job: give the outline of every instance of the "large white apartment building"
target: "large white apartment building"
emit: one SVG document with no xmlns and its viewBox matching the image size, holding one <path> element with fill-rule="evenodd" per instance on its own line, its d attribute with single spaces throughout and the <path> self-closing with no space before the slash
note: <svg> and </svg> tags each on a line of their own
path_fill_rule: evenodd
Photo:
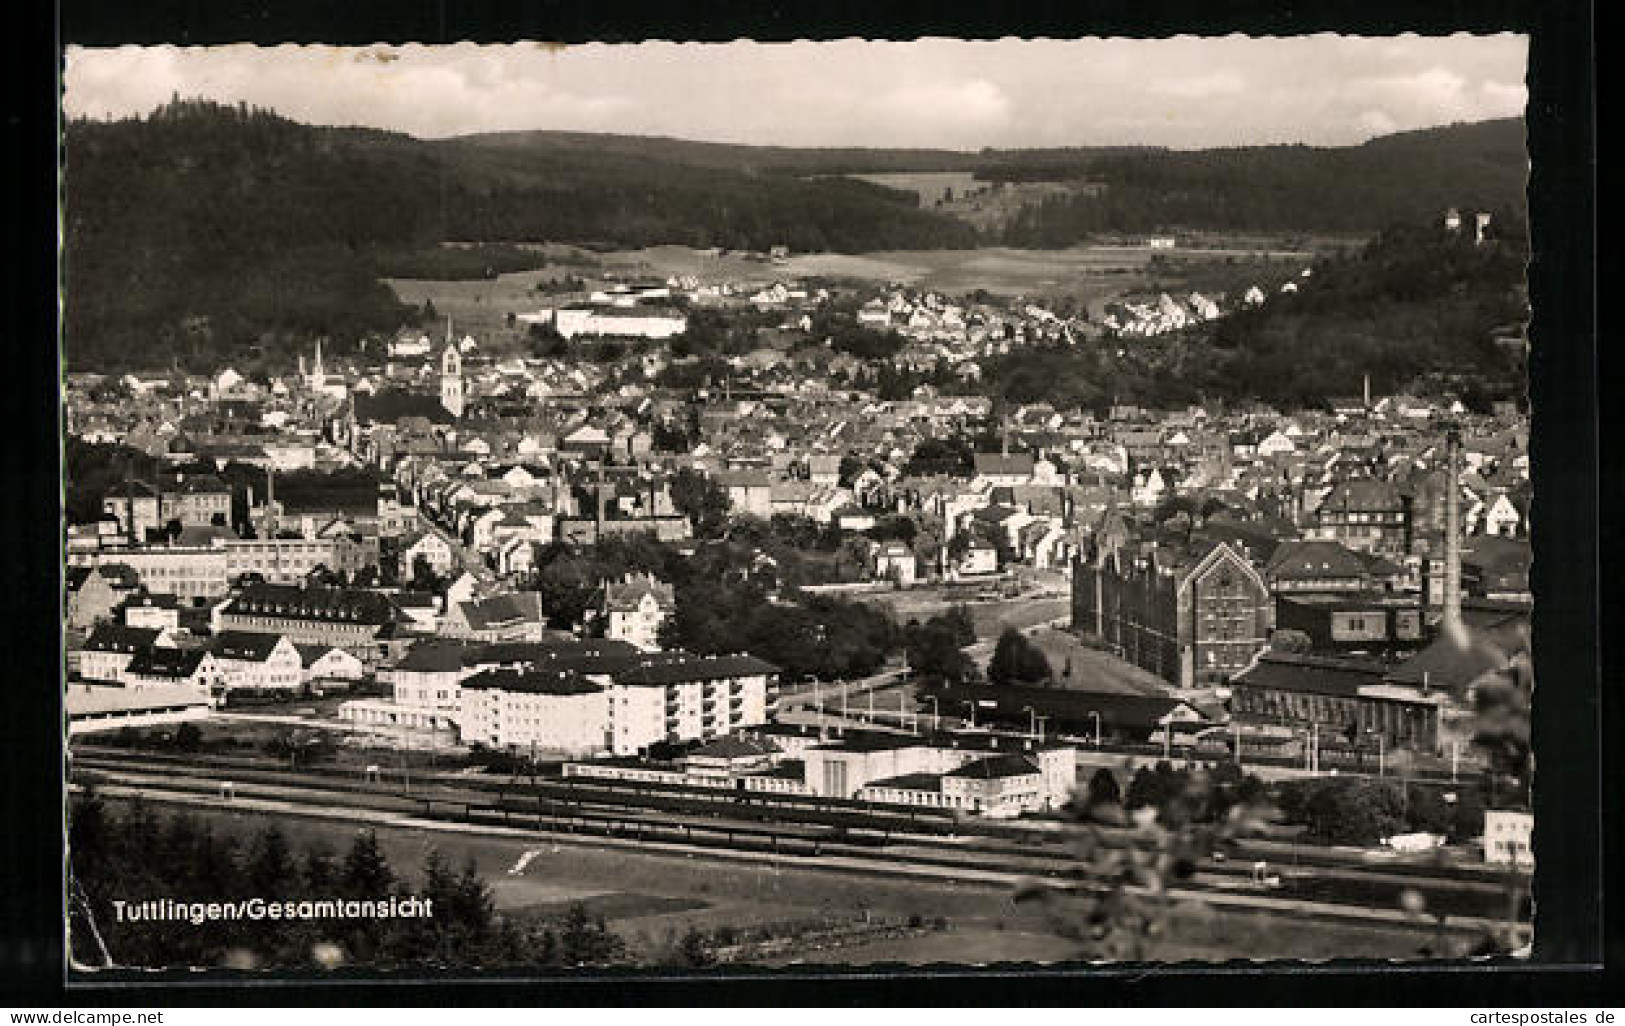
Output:
<svg viewBox="0 0 1625 1026">
<path fill-rule="evenodd" d="M 394 688 L 390 701 L 360 700 L 344 704 L 340 716 L 361 726 L 456 729 L 466 742 L 496 748 L 555 747 L 576 754 L 586 754 L 584 738 L 594 739 L 592 751 L 631 756 L 658 742 L 718 738 L 766 723 L 770 689 L 778 668 L 748 655 L 698 656 L 682 652 L 642 652 L 624 641 L 592 639 L 550 642 L 459 645 L 440 641 L 418 645 L 394 666 L 381 669 L 378 677 Z M 599 719 L 591 730 L 565 726 L 586 709 Z M 603 702 L 574 700 L 589 693 L 575 688 L 575 681 L 590 685 L 603 695 Z M 519 716 L 503 716 L 510 690 Z M 559 717 L 557 727 L 529 722 L 534 717 Z M 560 673 L 572 674 L 569 686 L 537 683 L 560 680 Z"/>
</svg>

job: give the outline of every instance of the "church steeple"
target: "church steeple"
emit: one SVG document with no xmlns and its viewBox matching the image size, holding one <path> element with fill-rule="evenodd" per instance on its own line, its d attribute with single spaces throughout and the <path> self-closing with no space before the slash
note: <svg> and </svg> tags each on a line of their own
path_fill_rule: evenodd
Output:
<svg viewBox="0 0 1625 1026">
<path fill-rule="evenodd" d="M 463 415 L 466 398 L 465 386 L 461 370 L 461 353 L 452 335 L 450 318 L 448 316 L 448 332 L 446 344 L 441 353 L 440 368 L 440 392 L 442 405 L 453 417 L 459 418 Z"/>
<path fill-rule="evenodd" d="M 316 338 L 313 361 L 308 383 L 310 390 L 317 392 L 323 391 L 325 387 L 325 374 L 323 366 L 321 347 L 321 338 Z"/>
</svg>

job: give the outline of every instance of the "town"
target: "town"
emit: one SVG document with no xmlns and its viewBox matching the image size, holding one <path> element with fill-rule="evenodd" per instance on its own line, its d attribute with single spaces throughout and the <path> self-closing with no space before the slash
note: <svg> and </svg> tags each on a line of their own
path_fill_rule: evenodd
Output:
<svg viewBox="0 0 1625 1026">
<path fill-rule="evenodd" d="M 1528 878 L 1532 816 L 1475 744 L 1474 689 L 1526 647 L 1530 613 L 1528 419 L 1509 401 L 1471 410 L 1452 392 L 1374 395 L 1367 375 L 1318 408 L 1213 401 L 1160 410 L 1117 404 L 1098 410 L 1004 401 L 981 389 L 985 361 L 1025 351 L 1136 346 L 1316 287 L 1311 267 L 1227 293 L 1153 296 L 1060 313 L 1023 298 L 784 278 L 782 250 L 758 255 L 756 280 L 608 276 L 505 314 L 504 330 L 481 334 L 434 313 L 340 352 L 318 340 L 282 374 L 68 373 L 65 408 L 70 482 L 65 707 L 76 765 L 111 786 L 189 788 L 194 799 L 325 803 L 336 779 L 366 795 L 419 793 L 425 818 L 444 789 L 443 815 L 516 821 L 504 789 L 528 781 L 533 828 L 818 856 L 856 830 L 981 832 L 1005 846 L 973 863 L 1029 862 L 1043 830 L 1086 794 L 1143 806 L 1176 775 L 1206 768 L 1255 791 L 1296 795 L 1296 817 L 1273 843 L 1385 853 L 1389 881 L 1421 850 L 1450 873 L 1432 882 L 1466 921 L 1484 914 L 1478 872 Z M 1251 901 L 1343 900 L 1357 919 L 1367 899 L 1312 877 L 1285 879 L 1260 855 L 1250 877 L 1212 861 L 1206 890 Z M 737 356 L 687 355 L 700 332 L 756 334 Z M 1483 244 L 1488 214 L 1468 224 L 1452 209 L 1439 228 Z M 1403 807 L 1350 810 L 1382 799 L 1398 783 Z M 897 872 L 916 857 L 864 852 Z"/>
</svg>

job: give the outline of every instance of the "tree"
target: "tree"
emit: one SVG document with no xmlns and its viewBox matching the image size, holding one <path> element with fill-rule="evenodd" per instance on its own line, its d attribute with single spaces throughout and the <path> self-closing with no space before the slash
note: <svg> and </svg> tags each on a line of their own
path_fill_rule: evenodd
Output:
<svg viewBox="0 0 1625 1026">
<path fill-rule="evenodd" d="M 703 539 L 713 539 L 721 536 L 727 525 L 730 503 L 726 490 L 716 482 L 701 472 L 685 467 L 674 476 L 670 488 L 672 502 L 678 512 L 688 518 L 696 536 Z"/>
<path fill-rule="evenodd" d="M 414 557 L 412 563 L 412 573 L 410 585 L 414 590 L 433 592 L 440 592 L 447 583 L 443 577 L 435 571 L 429 560 L 424 555 L 420 554 Z"/>
<path fill-rule="evenodd" d="M 586 623 L 590 614 L 602 605 L 602 590 L 596 570 L 588 560 L 572 555 L 558 555 L 542 564 L 535 578 L 534 589 L 541 593 L 541 602 L 550 626 L 556 629 L 572 630 Z"/>
<path fill-rule="evenodd" d="M 988 680 L 995 685 L 1047 683 L 1052 677 L 1052 670 L 1043 652 L 1018 630 L 1010 628 L 1001 633 L 988 668 Z"/>
<path fill-rule="evenodd" d="M 960 684 L 972 678 L 976 672 L 973 662 L 962 650 L 961 637 L 955 625 L 939 616 L 921 624 L 905 628 L 905 652 L 910 670 L 928 684 Z"/>
<path fill-rule="evenodd" d="M 280 897 L 289 892 L 296 879 L 296 867 L 285 835 L 280 826 L 274 824 L 257 834 L 252 848 L 248 869 L 248 881 L 253 890 L 268 897 Z"/>
<path fill-rule="evenodd" d="M 177 729 L 170 743 L 174 750 L 185 753 L 194 753 L 201 747 L 202 735 L 201 731 L 195 724 L 187 722 L 180 725 Z"/>
<path fill-rule="evenodd" d="M 1313 649 L 1313 642 L 1309 635 L 1303 631 L 1292 629 L 1278 629 L 1271 634 L 1269 644 L 1271 651 L 1279 653 L 1292 654 L 1309 654 Z"/>
<path fill-rule="evenodd" d="M 1123 799 L 1120 786 L 1115 773 L 1107 767 L 1100 767 L 1091 777 L 1088 782 L 1086 795 L 1088 804 L 1092 806 L 1110 804 L 1122 804 Z"/>
<path fill-rule="evenodd" d="M 681 937 L 674 953 L 674 961 L 676 965 L 695 968 L 713 965 L 717 961 L 706 935 L 691 926 Z"/>
<path fill-rule="evenodd" d="M 375 830 L 368 830 L 358 835 L 342 865 L 339 881 L 344 895 L 359 899 L 375 899 L 386 896 L 394 886 L 395 878 L 379 845 Z"/>
<path fill-rule="evenodd" d="M 622 939 L 609 931 L 602 917 L 593 918 L 581 902 L 571 904 L 559 936 L 560 954 L 564 964 L 571 966 L 604 965 L 613 962 L 624 954 L 625 946 Z"/>
</svg>

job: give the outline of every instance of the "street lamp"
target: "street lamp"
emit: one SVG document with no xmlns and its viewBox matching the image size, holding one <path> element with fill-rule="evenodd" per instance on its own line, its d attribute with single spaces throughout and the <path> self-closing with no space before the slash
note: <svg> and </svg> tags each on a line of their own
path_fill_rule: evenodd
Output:
<svg viewBox="0 0 1625 1026">
<path fill-rule="evenodd" d="M 933 726 L 932 730 L 933 734 L 940 733 L 940 711 L 938 699 L 935 695 L 927 695 L 927 699 L 931 704 L 933 708 Z"/>
<path fill-rule="evenodd" d="M 976 728 L 975 717 L 975 710 L 976 706 L 974 701 L 968 700 L 961 703 L 970 709 L 970 714 L 968 724 L 969 728 L 973 730 Z"/>
<path fill-rule="evenodd" d="M 1093 720 L 1095 729 L 1094 734 L 1094 742 L 1097 749 L 1102 745 L 1102 727 L 1100 714 L 1094 710 L 1089 713 Z"/>
<path fill-rule="evenodd" d="M 1035 709 L 1031 705 L 1023 707 L 1023 711 L 1029 712 L 1030 720 L 1030 728 L 1029 733 L 1036 737 L 1037 733 L 1037 714 Z"/>
</svg>

